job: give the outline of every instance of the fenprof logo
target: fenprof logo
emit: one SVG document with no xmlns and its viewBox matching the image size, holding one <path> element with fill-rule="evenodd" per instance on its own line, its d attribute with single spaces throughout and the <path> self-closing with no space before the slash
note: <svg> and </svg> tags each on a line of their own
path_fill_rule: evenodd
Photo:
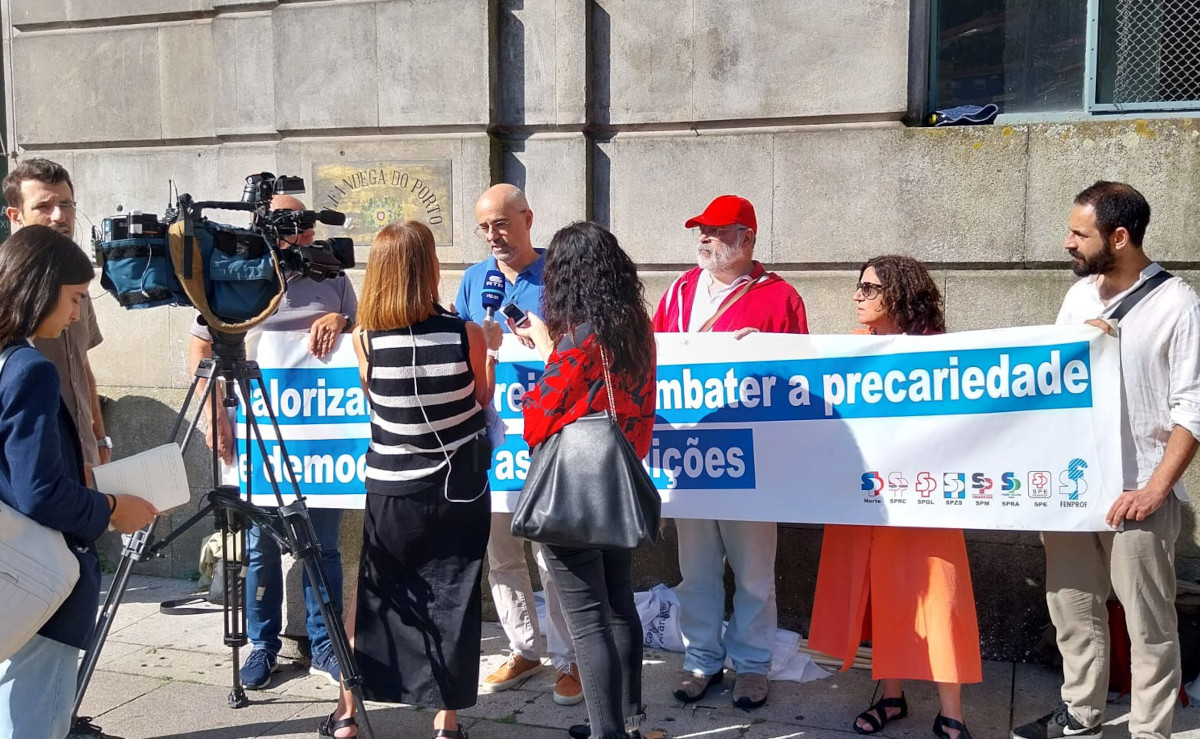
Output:
<svg viewBox="0 0 1200 739">
<path fill-rule="evenodd" d="M 1068 500 L 1074 501 L 1079 500 L 1082 495 L 1086 493 L 1088 486 L 1085 476 L 1085 472 L 1088 468 L 1086 461 L 1080 458 L 1074 458 L 1068 463 L 1068 468 L 1059 474 L 1059 492 L 1066 496 Z"/>
</svg>

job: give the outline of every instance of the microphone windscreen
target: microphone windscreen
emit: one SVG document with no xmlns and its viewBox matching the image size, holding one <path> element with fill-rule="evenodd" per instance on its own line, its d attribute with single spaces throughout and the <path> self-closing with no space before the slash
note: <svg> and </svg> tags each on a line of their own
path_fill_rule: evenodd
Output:
<svg viewBox="0 0 1200 739">
<path fill-rule="evenodd" d="M 481 293 L 482 304 L 485 309 L 490 308 L 494 310 L 500 308 L 505 296 L 505 282 L 503 274 L 497 270 L 489 270 L 486 275 Z"/>
<path fill-rule="evenodd" d="M 325 209 L 320 211 L 317 215 L 317 220 L 324 224 L 338 226 L 343 226 L 346 221 L 346 215 L 338 211 Z"/>
</svg>

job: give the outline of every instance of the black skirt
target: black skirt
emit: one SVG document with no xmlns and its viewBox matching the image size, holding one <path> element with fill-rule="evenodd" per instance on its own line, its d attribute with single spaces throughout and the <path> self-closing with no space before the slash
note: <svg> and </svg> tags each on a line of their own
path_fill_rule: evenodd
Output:
<svg viewBox="0 0 1200 739">
<path fill-rule="evenodd" d="M 479 674 L 481 631 L 481 572 L 490 529 L 490 494 L 486 492 L 473 502 L 448 502 L 444 493 L 445 474 L 436 474 L 425 480 L 413 482 L 406 494 L 367 493 L 354 637 L 355 656 L 364 679 L 363 691 L 367 700 L 458 710 L 476 705 Z M 448 497 L 456 501 L 472 499 L 485 489 L 486 473 L 477 473 L 464 464 L 453 466 Z"/>
</svg>

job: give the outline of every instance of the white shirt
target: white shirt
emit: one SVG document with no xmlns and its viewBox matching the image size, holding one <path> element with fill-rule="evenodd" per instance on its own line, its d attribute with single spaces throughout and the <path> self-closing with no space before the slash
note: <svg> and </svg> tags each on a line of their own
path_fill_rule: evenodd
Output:
<svg viewBox="0 0 1200 739">
<path fill-rule="evenodd" d="M 736 279 L 730 284 L 713 293 L 709 292 L 715 281 L 708 269 L 702 269 L 698 281 L 697 288 L 692 305 L 688 328 L 688 332 L 698 332 L 711 317 L 715 315 L 718 309 L 724 301 L 734 290 L 739 289 L 751 280 L 749 273 Z"/>
<path fill-rule="evenodd" d="M 1182 278 L 1176 276 L 1160 285 L 1142 299 L 1118 324 L 1122 365 L 1122 447 L 1125 490 L 1139 489 L 1145 485 L 1162 460 L 1167 441 L 1174 427 L 1182 426 L 1200 441 L 1200 297 Z M 1135 284 L 1106 303 L 1100 297 L 1095 276 L 1079 280 L 1066 294 L 1057 320 L 1057 324 L 1077 324 L 1093 318 L 1105 318 L 1117 308 L 1124 297 L 1162 269 L 1158 263 L 1152 263 L 1142 271 Z M 1172 489 L 1180 499 L 1188 500 L 1180 480 Z"/>
</svg>

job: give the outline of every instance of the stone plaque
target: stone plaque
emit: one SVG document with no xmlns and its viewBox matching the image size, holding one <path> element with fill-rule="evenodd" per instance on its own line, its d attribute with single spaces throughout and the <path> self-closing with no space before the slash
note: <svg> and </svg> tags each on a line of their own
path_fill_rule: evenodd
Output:
<svg viewBox="0 0 1200 739">
<path fill-rule="evenodd" d="M 451 208 L 452 162 L 448 160 L 389 162 L 372 162 L 313 164 L 313 208 L 339 210 L 347 215 L 347 228 L 326 227 L 318 236 L 349 236 L 360 246 L 368 246 L 378 231 L 389 224 L 406 220 L 419 220 L 431 227 L 437 246 L 453 244 Z"/>
</svg>

